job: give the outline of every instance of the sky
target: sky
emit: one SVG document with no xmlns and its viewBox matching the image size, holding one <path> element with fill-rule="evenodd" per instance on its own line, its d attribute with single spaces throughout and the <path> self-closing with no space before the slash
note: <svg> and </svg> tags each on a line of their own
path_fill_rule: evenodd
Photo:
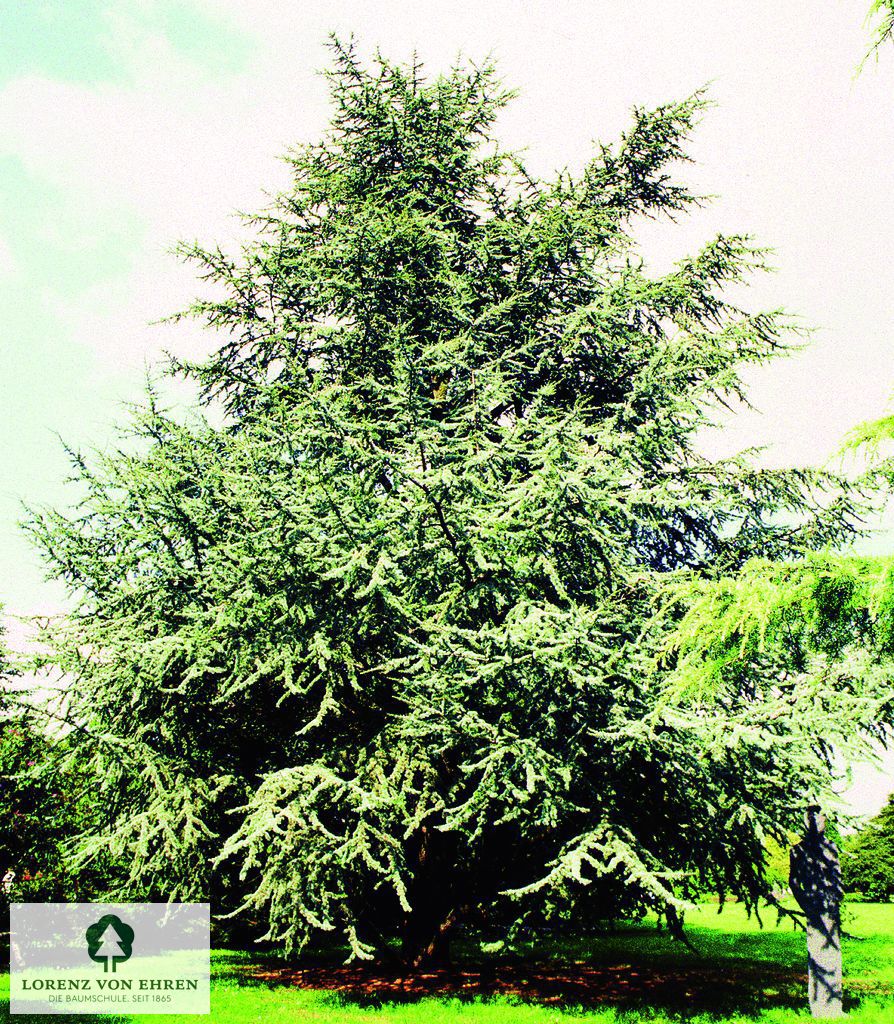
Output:
<svg viewBox="0 0 894 1024">
<path fill-rule="evenodd" d="M 362 50 L 404 59 L 416 51 L 433 74 L 457 59 L 495 57 L 505 81 L 520 92 L 497 126 L 503 145 L 522 150 L 536 174 L 582 166 L 599 141 L 612 141 L 629 123 L 630 109 L 684 97 L 707 83 L 713 103 L 691 142 L 694 163 L 680 170 L 686 182 L 715 201 L 678 223 L 646 224 L 640 236 L 651 266 L 660 271 L 720 231 L 746 233 L 773 250 L 775 273 L 755 279 L 743 300 L 752 308 L 786 308 L 815 333 L 805 351 L 748 376 L 754 410 L 738 414 L 704 439 L 707 450 L 722 455 L 757 443 L 768 465 L 826 465 L 853 424 L 884 412 L 894 389 L 894 47 L 855 75 L 867 45 L 866 0 L 639 0 L 476 0 L 352 0 L 33 0 L 0 5 L 0 551 L 0 600 L 11 614 L 55 611 L 65 605 L 18 526 L 23 506 L 66 502 L 64 441 L 75 449 L 104 448 L 165 350 L 192 357 L 211 349 L 215 340 L 192 325 L 157 324 L 202 292 L 199 281 L 169 252 L 178 239 L 237 245 L 243 229 L 234 211 L 258 209 L 287 179 L 281 156 L 292 144 L 317 140 L 327 123 L 326 38 L 354 33 Z M 862 768 L 850 797 L 857 810 L 875 811 L 894 784 L 894 758 L 878 774 Z M 882 530 L 875 550 L 894 550 L 894 541 Z"/>
</svg>

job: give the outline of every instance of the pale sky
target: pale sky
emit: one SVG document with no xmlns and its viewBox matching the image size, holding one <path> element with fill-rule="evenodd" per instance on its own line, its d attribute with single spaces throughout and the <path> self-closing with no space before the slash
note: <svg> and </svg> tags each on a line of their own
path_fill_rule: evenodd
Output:
<svg viewBox="0 0 894 1024">
<path fill-rule="evenodd" d="M 776 274 L 756 280 L 745 300 L 751 308 L 785 307 L 817 331 L 808 350 L 750 376 L 756 413 L 741 415 L 706 443 L 717 453 L 761 443 L 771 465 L 824 463 L 851 426 L 886 409 L 894 383 L 894 46 L 855 78 L 869 36 L 863 22 L 869 0 L 537 0 L 415 0 L 303 0 L 33 0 L 0 5 L 0 443 L 0 601 L 17 613 L 57 609 L 61 601 L 17 527 L 21 501 L 61 503 L 66 463 L 56 434 L 75 447 L 103 446 L 162 349 L 196 355 L 214 342 L 191 327 L 149 327 L 149 322 L 183 307 L 201 287 L 166 251 L 179 239 L 226 243 L 240 237 L 234 209 L 255 210 L 286 178 L 278 158 L 292 142 L 318 139 L 327 122 L 326 88 L 321 78 L 327 33 L 355 34 L 363 50 L 406 59 L 415 49 L 434 74 L 463 54 L 475 60 L 494 54 L 507 84 L 521 90 L 497 128 L 504 145 L 526 149 L 529 165 L 539 174 L 585 162 L 596 139 L 610 141 L 629 123 L 629 108 L 680 98 L 708 82 L 716 107 L 707 113 L 690 147 L 697 163 L 683 172 L 695 189 L 719 198 L 676 225 L 650 225 L 643 239 L 656 268 L 694 249 L 718 231 L 745 232 L 775 250 Z M 859 810 L 876 810 L 894 784 L 894 760 L 881 776 L 862 771 L 851 801 Z"/>
</svg>

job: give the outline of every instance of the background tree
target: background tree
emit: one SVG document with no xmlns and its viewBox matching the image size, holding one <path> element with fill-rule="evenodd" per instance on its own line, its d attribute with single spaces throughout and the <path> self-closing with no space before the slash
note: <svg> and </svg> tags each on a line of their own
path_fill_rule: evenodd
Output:
<svg viewBox="0 0 894 1024">
<path fill-rule="evenodd" d="M 842 877 L 846 892 L 860 892 L 864 898 L 874 902 L 891 900 L 894 895 L 894 793 L 883 808 L 865 827 L 847 840 L 842 860 Z"/>
<path fill-rule="evenodd" d="M 122 892 L 214 897 L 218 905 L 267 916 L 270 936 L 292 950 L 323 931 L 345 935 L 354 956 L 369 956 L 398 937 L 410 962 L 440 954 L 457 923 L 476 925 L 484 938 L 656 909 L 677 928 L 689 894 L 706 887 L 754 903 L 769 892 L 763 841 L 798 828 L 802 806 L 834 780 L 830 744 L 847 742 L 887 714 L 878 678 L 847 660 L 818 659 L 796 634 L 765 658 L 715 660 L 710 687 L 693 686 L 697 655 L 683 644 L 701 588 L 759 559 L 788 560 L 848 539 L 857 530 L 861 501 L 828 473 L 758 469 L 748 456 L 712 462 L 695 445 L 714 408 L 742 394 L 741 368 L 785 353 L 791 337 L 781 313 L 744 313 L 724 293 L 763 262 L 746 238 L 718 237 L 663 278 L 648 275 L 631 239 L 638 218 L 679 215 L 697 200 L 669 176 L 704 102 L 701 96 L 634 115 L 632 130 L 582 169 L 540 182 L 493 142 L 494 120 L 509 98 L 491 66 L 457 68 L 433 81 L 378 56 L 368 71 L 352 47 L 333 42 L 333 124 L 325 140 L 291 154 L 292 186 L 251 223 L 256 235 L 240 255 L 187 246 L 213 295 L 190 310 L 224 335 L 219 350 L 202 365 L 180 365 L 224 424 L 173 420 L 152 397 L 120 451 L 74 461 L 84 498 L 76 515 L 45 512 L 31 524 L 52 572 L 68 582 L 78 602 L 68 624 L 46 638 L 71 683 L 60 712 L 75 722 L 73 756 L 88 760 L 112 820 L 81 848 L 84 862 L 106 851 L 132 867 Z"/>
<path fill-rule="evenodd" d="M 114 875 L 108 863 L 85 871 L 76 870 L 71 860 L 71 841 L 79 833 L 96 828 L 100 820 L 91 781 L 70 749 L 67 739 L 47 731 L 47 717 L 31 714 L 22 680 L 0 638 L 0 821 L 0 876 L 11 869 L 15 876 L 12 897 L 21 900 L 89 899 L 101 892 Z"/>
</svg>

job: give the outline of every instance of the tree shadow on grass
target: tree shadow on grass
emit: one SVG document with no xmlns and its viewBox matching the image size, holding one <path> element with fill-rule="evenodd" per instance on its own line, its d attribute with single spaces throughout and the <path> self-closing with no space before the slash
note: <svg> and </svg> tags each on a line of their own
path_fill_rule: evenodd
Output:
<svg viewBox="0 0 894 1024">
<path fill-rule="evenodd" d="M 246 965 L 236 969 L 246 983 L 293 987 L 336 993 L 342 1002 L 367 1007 L 418 1001 L 423 998 L 444 997 L 473 1000 L 499 997 L 568 1009 L 610 1007 L 622 1009 L 656 1008 L 684 1015 L 690 1012 L 755 1015 L 769 1008 L 805 1008 L 808 979 L 803 971 L 775 967 L 759 961 L 731 961 L 726 964 L 660 964 L 523 961 L 519 962 L 467 962 L 408 973 L 396 966 L 363 964 L 339 965 L 313 963 Z M 846 998 L 846 1010 L 856 1007 L 863 993 L 851 989 Z"/>
</svg>

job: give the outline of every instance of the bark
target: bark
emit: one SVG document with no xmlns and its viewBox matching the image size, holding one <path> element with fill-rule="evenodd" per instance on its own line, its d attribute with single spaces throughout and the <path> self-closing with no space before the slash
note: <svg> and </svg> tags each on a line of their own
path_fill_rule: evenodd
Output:
<svg viewBox="0 0 894 1024">
<path fill-rule="evenodd" d="M 804 839 L 790 851 L 790 889 L 805 915 L 809 982 L 808 998 L 811 1015 L 816 1018 L 837 1018 L 843 1016 L 842 959 L 840 925 L 841 879 L 838 849 L 824 834 L 825 822 L 817 807 L 811 806 L 806 817 L 807 830 Z"/>
<path fill-rule="evenodd" d="M 405 964 L 415 969 L 426 966 L 442 966 L 450 963 L 450 932 L 457 919 L 456 911 L 450 909 L 443 918 L 435 917 L 424 918 L 421 914 L 411 915 L 405 932 L 403 946 L 403 957 Z"/>
<path fill-rule="evenodd" d="M 454 901 L 448 872 L 451 862 L 448 850 L 444 849 L 447 838 L 424 827 L 421 831 L 417 859 L 417 867 L 408 895 L 412 909 L 405 919 L 402 940 L 402 958 L 405 964 L 414 969 L 429 964 L 447 964 L 450 959 L 450 933 L 458 919 L 458 909 Z"/>
</svg>

